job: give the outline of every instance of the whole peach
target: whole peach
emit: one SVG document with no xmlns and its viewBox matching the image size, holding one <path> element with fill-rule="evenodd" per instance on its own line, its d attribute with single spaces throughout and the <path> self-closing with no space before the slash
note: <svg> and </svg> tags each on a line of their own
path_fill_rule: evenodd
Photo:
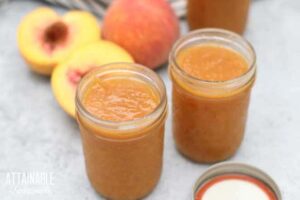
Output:
<svg viewBox="0 0 300 200">
<path fill-rule="evenodd" d="M 166 0 L 115 0 L 109 8 L 104 19 L 103 26 L 103 37 L 118 44 L 128 51 L 132 55 L 136 62 L 154 69 L 165 63 L 173 44 L 179 35 L 179 24 L 178 20 L 169 4 Z"/>
</svg>

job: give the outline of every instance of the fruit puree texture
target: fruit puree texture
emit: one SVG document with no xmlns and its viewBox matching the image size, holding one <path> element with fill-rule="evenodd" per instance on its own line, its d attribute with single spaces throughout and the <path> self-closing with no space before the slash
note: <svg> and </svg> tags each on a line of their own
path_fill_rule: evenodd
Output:
<svg viewBox="0 0 300 200">
<path fill-rule="evenodd" d="M 186 49 L 181 52 L 178 56 L 177 60 L 181 68 L 187 73 L 192 76 L 203 80 L 212 81 L 224 81 L 236 78 L 244 73 L 248 70 L 248 65 L 245 59 L 241 55 L 234 51 L 223 47 L 211 45 L 203 45 L 201 46 L 194 46 Z"/>
<path fill-rule="evenodd" d="M 108 72 L 104 73 L 103 77 L 99 77 L 96 72 L 90 72 L 96 74 L 89 83 L 85 85 L 81 97 L 81 103 L 85 112 L 77 111 L 77 118 L 80 126 L 87 173 L 90 180 L 96 191 L 108 199 L 119 200 L 133 200 L 142 198 L 151 192 L 160 178 L 162 166 L 164 131 L 164 126 L 166 114 L 166 106 L 165 89 L 162 90 L 163 94 L 154 86 L 155 81 L 151 80 L 143 80 L 148 73 L 137 75 L 132 73 L 126 72 L 120 66 L 120 72 L 115 74 Z M 88 113 L 94 119 L 92 120 L 85 116 L 84 112 Z M 147 72 L 151 71 L 153 76 L 158 76 L 148 68 Z"/>
<path fill-rule="evenodd" d="M 87 90 L 83 101 L 85 106 L 88 111 L 92 113 L 96 116 L 104 120 L 113 121 L 126 121 L 141 118 L 146 115 L 152 112 L 157 106 L 159 102 L 159 97 L 157 93 L 150 87 L 145 83 L 137 80 L 129 79 L 123 79 L 115 78 L 117 79 L 100 80 L 96 80 Z"/>
<path fill-rule="evenodd" d="M 186 47 L 177 53 L 176 62 L 182 71 L 181 73 L 187 75 L 191 81 L 202 82 L 197 86 L 191 88 L 187 81 L 181 79 L 173 73 L 171 73 L 173 80 L 173 131 L 177 146 L 180 152 L 194 161 L 203 162 L 217 162 L 228 158 L 234 154 L 240 145 L 244 135 L 248 107 L 251 87 L 254 79 L 245 85 L 233 91 L 228 92 L 222 84 L 224 84 L 229 81 L 233 81 L 242 76 L 248 71 L 249 67 L 248 61 L 238 52 L 229 48 L 213 44 L 205 44 Z M 217 92 L 211 93 L 213 87 L 218 88 Z"/>
</svg>

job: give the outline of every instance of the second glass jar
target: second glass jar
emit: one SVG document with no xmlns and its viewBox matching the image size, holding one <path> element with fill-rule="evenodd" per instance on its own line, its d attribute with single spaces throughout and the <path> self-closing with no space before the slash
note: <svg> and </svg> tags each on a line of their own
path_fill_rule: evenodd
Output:
<svg viewBox="0 0 300 200">
<path fill-rule="evenodd" d="M 192 32 L 180 39 L 174 46 L 170 56 L 169 65 L 169 73 L 173 83 L 172 100 L 173 132 L 177 147 L 179 151 L 189 158 L 198 162 L 211 163 L 221 161 L 227 159 L 235 153 L 241 144 L 244 134 L 246 123 L 251 90 L 255 79 L 256 70 L 255 57 L 255 53 L 251 45 L 245 39 L 234 33 L 219 29 L 204 29 Z M 188 47 L 200 45 L 210 45 L 210 44 L 230 49 L 240 54 L 245 60 L 248 66 L 247 71 L 240 76 L 231 80 L 221 81 L 209 81 L 196 78 L 185 72 L 177 61 L 178 55 Z"/>
</svg>

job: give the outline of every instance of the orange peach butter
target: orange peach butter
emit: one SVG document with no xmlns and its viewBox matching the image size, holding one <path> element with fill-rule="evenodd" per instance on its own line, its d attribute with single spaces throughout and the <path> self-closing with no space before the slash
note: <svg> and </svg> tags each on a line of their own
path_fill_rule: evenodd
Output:
<svg viewBox="0 0 300 200">
<path fill-rule="evenodd" d="M 237 90 L 226 92 L 221 90 L 216 93 L 212 93 L 209 89 L 205 90 L 197 89 L 189 87 L 181 80 L 176 78 L 176 76 L 172 76 L 173 80 L 173 131 L 178 149 L 186 156 L 195 161 L 208 163 L 220 161 L 228 158 L 234 154 L 240 145 L 244 135 L 244 133 L 252 81 Z M 203 81 L 207 83 L 222 83 L 240 77 L 248 71 L 249 65 L 243 56 L 237 52 L 228 48 L 212 44 L 204 44 L 187 47 L 179 52 L 176 58 L 177 64 L 183 71 L 194 79 Z"/>
<path fill-rule="evenodd" d="M 121 121 L 127 121 L 136 119 L 141 118 L 146 115 L 152 112 L 159 103 L 159 96 L 155 93 L 153 89 L 141 81 L 129 79 L 110 79 L 106 80 L 95 80 L 87 90 L 83 99 L 83 103 L 87 110 L 103 120 L 120 122 Z"/>
<path fill-rule="evenodd" d="M 246 61 L 242 56 L 235 52 L 229 49 L 222 47 L 214 45 L 204 45 L 200 46 L 196 46 L 188 48 L 184 50 L 178 55 L 177 62 L 185 72 L 196 78 L 209 81 L 224 81 L 236 78 L 244 73 L 248 70 L 248 65 Z"/>
<path fill-rule="evenodd" d="M 77 116 L 80 127 L 86 164 L 86 168 L 88 176 L 93 186 L 100 194 L 109 199 L 118 200 L 130 200 L 139 199 L 145 196 L 151 192 L 157 183 L 160 177 L 162 165 L 164 126 L 166 112 L 164 109 L 162 114 L 151 123 L 146 125 L 140 126 L 138 120 L 145 120 L 155 112 L 162 100 L 160 94 L 148 83 L 125 74 L 123 77 L 96 78 L 87 85 L 82 94 L 82 105 L 86 111 L 99 120 L 117 125 L 115 130 L 108 128 L 104 125 L 94 123 L 90 121 L 81 113 L 77 111 Z M 122 123 L 129 123 L 137 128 L 125 129 Z"/>
</svg>

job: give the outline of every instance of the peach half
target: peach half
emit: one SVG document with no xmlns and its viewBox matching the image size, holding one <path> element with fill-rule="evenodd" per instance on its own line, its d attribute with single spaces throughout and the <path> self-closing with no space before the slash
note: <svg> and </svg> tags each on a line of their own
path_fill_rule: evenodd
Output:
<svg viewBox="0 0 300 200">
<path fill-rule="evenodd" d="M 96 18 L 87 12 L 79 11 L 73 11 L 67 12 L 64 16 L 60 16 L 52 9 L 45 7 L 40 7 L 30 13 L 24 17 L 19 26 L 18 29 L 17 39 L 20 52 L 22 56 L 32 70 L 38 73 L 46 75 L 50 75 L 54 67 L 60 62 L 65 59 L 75 50 L 90 43 L 100 40 L 100 29 Z"/>
<path fill-rule="evenodd" d="M 134 63 L 133 59 L 130 54 L 125 51 L 124 49 L 113 43 L 108 41 L 100 41 L 95 43 L 94 43 L 80 49 L 73 54 L 66 60 L 57 66 L 52 73 L 51 82 L 53 92 L 56 99 L 65 112 L 74 117 L 75 117 L 75 97 L 76 89 L 77 85 L 83 76 L 88 72 L 94 68 L 103 65 L 116 62 L 125 62 Z"/>
</svg>

